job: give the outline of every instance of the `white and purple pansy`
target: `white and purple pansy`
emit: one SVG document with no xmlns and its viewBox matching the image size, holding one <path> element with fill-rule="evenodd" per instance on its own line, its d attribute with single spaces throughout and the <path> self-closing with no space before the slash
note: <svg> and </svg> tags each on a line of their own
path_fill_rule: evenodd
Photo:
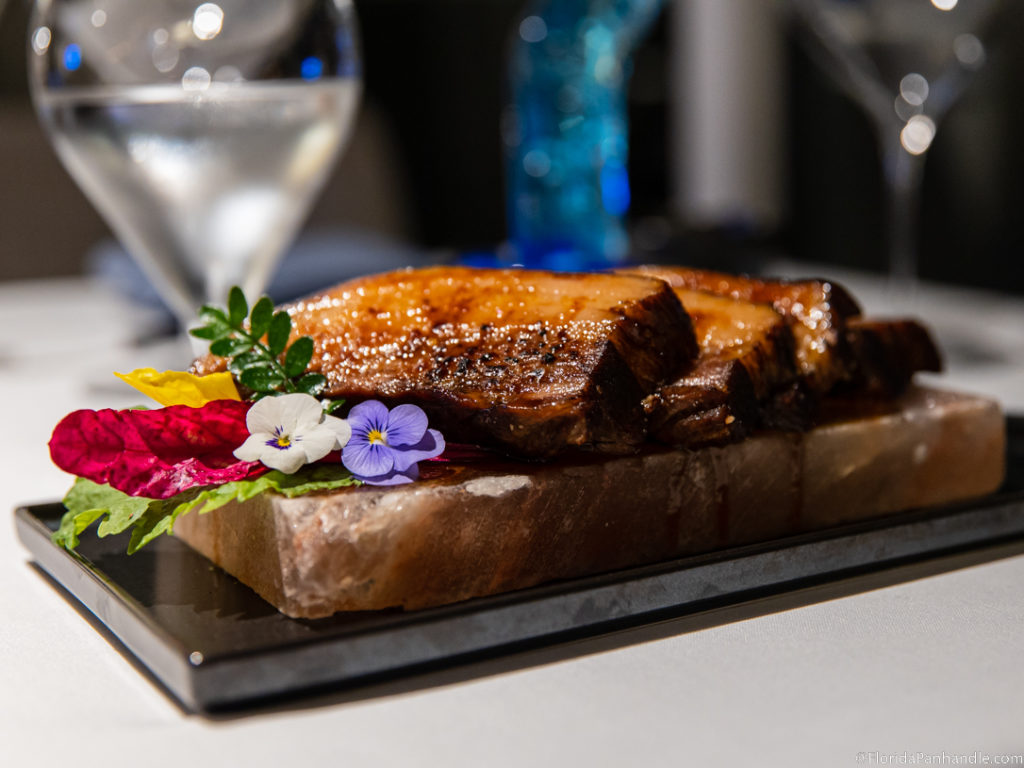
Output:
<svg viewBox="0 0 1024 768">
<path fill-rule="evenodd" d="M 438 456 L 445 450 L 445 443 L 440 431 L 429 429 L 426 414 L 417 406 L 405 403 L 390 410 L 380 401 L 371 400 L 358 404 L 350 410 L 347 419 L 351 429 L 351 438 L 344 447 L 342 458 L 343 465 L 363 482 L 375 485 L 391 485 L 412 482 L 418 478 L 418 462 Z"/>
<path fill-rule="evenodd" d="M 305 394 L 287 394 L 261 399 L 252 406 L 246 415 L 246 425 L 251 435 L 233 454 L 242 461 L 258 462 L 287 474 L 292 474 L 306 464 L 318 461 L 333 451 L 343 448 L 353 432 L 346 421 L 325 414 L 321 403 L 315 397 Z"/>
</svg>

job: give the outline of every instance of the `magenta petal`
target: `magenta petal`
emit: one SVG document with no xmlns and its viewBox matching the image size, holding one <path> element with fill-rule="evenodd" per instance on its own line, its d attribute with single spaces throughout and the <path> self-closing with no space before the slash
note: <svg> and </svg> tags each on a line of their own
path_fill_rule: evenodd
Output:
<svg viewBox="0 0 1024 768">
<path fill-rule="evenodd" d="M 58 423 L 50 442 L 51 457 L 61 469 L 98 483 L 105 483 L 130 495 L 164 499 L 189 488 L 256 476 L 266 471 L 262 464 L 238 461 L 231 453 L 249 436 L 244 422 L 249 403 L 224 400 L 209 403 L 201 408 L 175 406 L 149 411 L 119 411 L 109 410 L 74 412 Z"/>
<path fill-rule="evenodd" d="M 161 499 L 173 496 L 188 488 L 223 484 L 229 482 L 257 477 L 267 472 L 268 468 L 258 462 L 243 462 L 239 461 L 232 465 L 220 468 L 210 468 L 197 459 L 188 459 L 166 468 L 162 467 L 150 473 L 145 481 L 134 486 L 132 491 L 128 491 L 111 481 L 110 485 L 132 495 Z"/>
<path fill-rule="evenodd" d="M 445 443 L 441 433 L 431 428 L 415 446 L 393 448 L 395 471 L 404 472 L 411 466 L 415 466 L 417 462 L 433 458 L 442 454 L 445 448 Z"/>
<path fill-rule="evenodd" d="M 415 405 L 409 404 L 403 404 L 397 406 L 390 411 L 387 422 L 387 444 L 392 447 L 414 446 L 422 440 L 428 427 L 428 419 L 422 409 Z"/>
</svg>

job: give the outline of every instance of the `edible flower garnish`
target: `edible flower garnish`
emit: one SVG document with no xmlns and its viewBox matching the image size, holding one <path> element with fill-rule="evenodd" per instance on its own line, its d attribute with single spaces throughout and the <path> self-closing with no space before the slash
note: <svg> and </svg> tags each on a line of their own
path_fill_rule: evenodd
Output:
<svg viewBox="0 0 1024 768">
<path fill-rule="evenodd" d="M 152 368 L 141 368 L 125 374 L 115 372 L 114 375 L 163 406 L 182 405 L 198 408 L 216 400 L 241 400 L 231 373 L 223 372 L 202 376 L 180 371 L 167 371 L 159 372 Z"/>
<path fill-rule="evenodd" d="M 211 342 L 210 353 L 227 359 L 228 372 L 201 376 L 181 371 L 159 371 L 149 368 L 116 375 L 165 407 L 152 410 L 79 410 L 67 416 L 55 428 L 50 444 L 51 457 L 60 468 L 78 477 L 64 500 L 66 512 L 53 538 L 56 544 L 74 550 L 82 532 L 96 523 L 98 537 L 130 532 L 129 555 L 160 535 L 172 533 L 175 520 L 190 512 L 204 513 L 269 492 L 289 497 L 367 484 L 388 485 L 411 482 L 418 477 L 418 461 L 439 457 L 446 448 L 441 433 L 428 427 L 426 414 L 415 405 L 400 405 L 391 410 L 378 401 L 367 401 L 351 409 L 347 420 L 330 415 L 344 406 L 345 400 L 316 399 L 327 383 L 323 374 L 308 370 L 315 347 L 311 336 L 292 339 L 292 323 L 287 311 L 275 311 L 270 299 L 264 296 L 250 310 L 241 289 L 231 289 L 227 309 L 207 306 L 200 311 L 201 325 L 190 333 Z M 235 382 L 242 384 L 245 401 Z"/>
<path fill-rule="evenodd" d="M 380 401 L 370 400 L 355 406 L 349 412 L 348 419 L 352 434 L 342 453 L 342 462 L 357 478 L 368 484 L 379 485 L 391 485 L 411 482 L 418 478 L 418 462 L 438 456 L 445 450 L 444 438 L 437 430 L 429 429 L 426 415 L 419 407 L 409 404 L 399 405 L 390 410 Z"/>
<path fill-rule="evenodd" d="M 303 394 L 287 394 L 263 399 L 251 406 L 246 417 L 246 425 L 251 435 L 234 452 L 235 457 L 243 461 L 258 461 L 269 467 L 291 475 L 306 464 L 318 461 L 333 451 L 339 450 L 349 441 L 352 431 L 347 421 L 326 414 L 320 402 L 312 396 Z"/>
</svg>

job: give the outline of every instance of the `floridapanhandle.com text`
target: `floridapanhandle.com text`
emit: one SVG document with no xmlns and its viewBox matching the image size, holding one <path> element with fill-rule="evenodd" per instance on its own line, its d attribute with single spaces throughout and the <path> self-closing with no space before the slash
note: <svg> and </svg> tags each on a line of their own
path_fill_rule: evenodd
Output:
<svg viewBox="0 0 1024 768">
<path fill-rule="evenodd" d="M 889 753 L 878 751 L 861 751 L 856 753 L 856 763 L 860 765 L 873 766 L 877 765 L 886 766 L 924 765 L 929 766 L 946 766 L 950 765 L 971 766 L 977 765 L 992 766 L 1024 766 L 1024 753 L 1016 754 L 994 754 L 981 752 L 963 753 L 931 752 L 909 752 Z"/>
</svg>

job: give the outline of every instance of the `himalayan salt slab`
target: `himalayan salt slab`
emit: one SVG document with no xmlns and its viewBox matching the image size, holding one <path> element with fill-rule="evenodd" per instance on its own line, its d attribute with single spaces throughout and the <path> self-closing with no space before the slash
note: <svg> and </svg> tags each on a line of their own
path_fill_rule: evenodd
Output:
<svg viewBox="0 0 1024 768">
<path fill-rule="evenodd" d="M 886 415 L 825 425 L 803 435 L 768 433 L 729 446 L 691 451 L 653 451 L 644 455 L 545 465 L 502 463 L 428 466 L 424 481 L 391 488 L 362 487 L 292 499 L 266 494 L 248 502 L 182 518 L 174 529 L 179 537 L 290 616 L 316 619 L 343 610 L 373 610 L 396 606 L 415 609 L 759 541 L 916 507 L 967 499 L 994 491 L 1002 481 L 1005 437 L 1003 416 L 995 402 L 970 396 L 914 388 Z"/>
<path fill-rule="evenodd" d="M 803 520 L 805 527 L 820 528 L 914 508 L 931 506 L 983 494 L 999 487 L 1005 472 L 1005 420 L 996 402 L 934 389 L 915 388 L 903 398 L 900 409 L 873 417 L 870 422 L 840 421 L 811 430 L 803 439 Z"/>
</svg>

